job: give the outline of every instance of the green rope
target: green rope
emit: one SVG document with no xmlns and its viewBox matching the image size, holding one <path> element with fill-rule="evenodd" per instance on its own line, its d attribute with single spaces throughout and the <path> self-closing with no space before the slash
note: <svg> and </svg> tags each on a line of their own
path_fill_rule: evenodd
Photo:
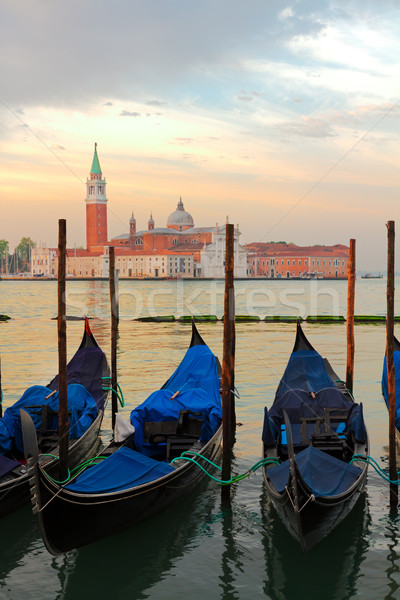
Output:
<svg viewBox="0 0 400 600">
<path fill-rule="evenodd" d="M 186 451 L 179 456 L 170 461 L 172 463 L 177 460 L 186 460 L 196 465 L 209 477 L 221 485 L 230 485 L 248 477 L 260 467 L 271 464 L 280 464 L 279 459 L 272 457 L 259 460 L 249 470 L 242 474 L 237 475 L 228 480 L 222 480 L 211 475 L 196 459 L 189 456 L 184 456 L 187 454 L 197 456 L 208 463 L 212 466 L 222 471 L 222 468 L 211 461 L 199 453 L 190 451 Z"/>
<path fill-rule="evenodd" d="M 125 406 L 125 401 L 123 396 L 122 391 L 118 383 L 116 384 L 118 389 L 116 391 L 114 388 L 110 387 L 102 387 L 102 390 L 105 391 L 111 391 L 115 393 L 116 394 L 122 408 L 123 407 Z"/>
<path fill-rule="evenodd" d="M 364 461 L 370 466 L 377 472 L 379 476 L 387 482 L 394 485 L 400 485 L 400 479 L 392 481 L 388 475 L 379 465 L 375 459 L 368 455 L 363 455 L 355 454 L 351 460 L 350 464 L 354 462 L 360 461 Z M 400 475 L 400 471 L 397 471 L 396 475 Z"/>
<path fill-rule="evenodd" d="M 66 479 L 62 481 L 57 480 L 53 478 L 47 473 L 47 477 L 52 481 L 57 484 L 62 485 L 66 483 L 72 479 L 76 477 L 87 468 L 98 464 L 94 461 L 103 460 L 108 457 L 99 455 L 90 459 L 88 459 L 79 465 L 78 465 L 72 469 L 68 469 L 68 475 Z M 43 454 L 43 456 L 47 456 L 59 460 L 59 456 L 51 454 Z"/>
</svg>

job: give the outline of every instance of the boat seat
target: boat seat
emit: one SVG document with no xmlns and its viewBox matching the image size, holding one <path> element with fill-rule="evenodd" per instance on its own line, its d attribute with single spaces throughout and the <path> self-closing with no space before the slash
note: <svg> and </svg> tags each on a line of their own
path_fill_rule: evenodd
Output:
<svg viewBox="0 0 400 600">
<path fill-rule="evenodd" d="M 179 456 L 184 452 L 190 449 L 198 441 L 199 437 L 177 437 L 173 436 L 173 437 L 168 438 L 166 446 L 166 459 L 168 463 L 173 459 Z"/>
<path fill-rule="evenodd" d="M 347 409 L 325 408 L 323 416 L 301 417 L 301 423 L 295 423 L 291 424 L 292 435 L 294 451 L 297 453 L 311 445 L 334 456 L 343 460 L 347 450 L 347 439 L 344 433 L 346 428 L 346 423 L 349 411 Z M 286 428 L 282 423 L 280 435 L 281 454 L 286 454 L 286 447 L 287 443 Z"/>
<path fill-rule="evenodd" d="M 51 410 L 48 405 L 44 403 L 44 405 L 25 406 L 24 409 L 31 414 L 40 414 L 41 418 L 40 427 L 37 431 L 38 441 L 39 447 L 43 442 L 47 443 L 58 442 L 58 411 Z M 52 423 L 54 423 L 54 418 L 57 418 L 56 427 L 52 427 Z M 68 411 L 68 418 L 70 419 L 72 412 Z"/>
<path fill-rule="evenodd" d="M 150 444 L 155 444 L 166 443 L 170 437 L 189 438 L 200 438 L 203 423 L 203 419 L 199 418 L 197 414 L 193 414 L 188 410 L 181 410 L 177 420 L 173 421 L 149 422 L 144 422 L 144 442 Z"/>
</svg>

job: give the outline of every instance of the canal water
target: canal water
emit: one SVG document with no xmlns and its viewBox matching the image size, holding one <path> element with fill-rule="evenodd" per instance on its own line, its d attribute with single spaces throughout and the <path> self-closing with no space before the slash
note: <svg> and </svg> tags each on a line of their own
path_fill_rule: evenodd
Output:
<svg viewBox="0 0 400 600">
<path fill-rule="evenodd" d="M 211 480 L 203 483 L 196 491 L 157 517 L 123 532 L 60 557 L 52 557 L 44 547 L 29 505 L 0 520 L 0 600 L 39 599 L 131 599 L 250 600 L 260 598 L 275 600 L 343 600 L 352 598 L 396 600 L 400 598 L 400 520 L 389 516 L 389 493 L 387 484 L 370 469 L 366 492 L 350 516 L 317 548 L 304 557 L 268 503 L 259 471 L 232 489 L 232 510 L 222 510 L 219 487 Z M 160 314 L 223 314 L 223 281 L 120 281 L 120 320 L 118 346 L 118 377 L 127 403 L 121 412 L 127 418 L 131 410 L 164 382 L 179 363 L 190 341 L 190 326 L 177 323 L 138 323 L 134 317 Z M 0 281 L 0 313 L 8 314 L 13 320 L 0 323 L 0 344 L 4 406 L 14 403 L 29 385 L 49 383 L 57 368 L 57 308 L 56 281 Z M 235 473 L 243 473 L 260 458 L 263 408 L 270 405 L 294 343 L 295 324 L 237 323 L 236 382 L 241 398 L 237 400 L 237 428 L 233 467 Z M 327 314 L 346 315 L 346 281 L 240 281 L 235 283 L 237 313 L 264 316 L 268 314 Z M 354 390 L 356 399 L 363 402 L 371 445 L 371 455 L 386 466 L 388 418 L 380 387 L 386 328 L 382 325 L 356 325 L 355 375 Z M 94 317 L 90 324 L 99 343 L 110 357 L 108 282 L 67 282 L 67 311 L 69 315 Z M 346 326 L 338 323 L 330 325 L 304 324 L 304 330 L 314 347 L 327 357 L 341 378 L 345 378 L 346 352 Z M 385 314 L 386 305 L 386 280 L 356 280 L 356 314 Z M 222 356 L 222 322 L 199 324 L 200 333 L 215 353 Z M 68 356 L 72 356 L 84 332 L 82 321 L 67 322 Z M 109 411 L 105 419 L 101 437 L 106 444 L 111 435 Z M 400 314 L 398 301 L 395 314 Z"/>
</svg>

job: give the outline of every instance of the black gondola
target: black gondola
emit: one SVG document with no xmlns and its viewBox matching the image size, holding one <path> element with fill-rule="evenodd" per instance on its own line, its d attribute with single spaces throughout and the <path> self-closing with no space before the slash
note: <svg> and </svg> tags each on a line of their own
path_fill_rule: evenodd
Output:
<svg viewBox="0 0 400 600">
<path fill-rule="evenodd" d="M 100 454 L 106 457 L 101 463 L 89 468 L 68 484 L 61 486 L 52 481 L 37 461 L 35 448 L 26 448 L 33 464 L 30 470 L 32 486 L 33 511 L 38 513 L 40 528 L 45 545 L 52 554 L 59 554 L 84 545 L 146 519 L 159 512 L 188 492 L 204 477 L 204 472 L 196 465 L 184 459 L 173 460 L 186 451 L 195 452 L 202 467 L 208 467 L 207 459 L 214 461 L 219 457 L 221 442 L 221 424 L 220 367 L 217 359 L 199 335 L 193 322 L 191 344 L 178 368 L 161 388 L 152 394 L 131 413 L 130 421 L 136 430 L 123 442 L 113 442 Z M 29 417 L 23 416 L 24 424 L 29 425 Z M 24 428 L 24 439 L 30 437 Z"/>
<path fill-rule="evenodd" d="M 368 438 L 363 417 L 362 403 L 357 404 L 343 382 L 340 381 L 327 360 L 322 358 L 310 344 L 298 323 L 296 339 L 293 351 L 276 393 L 275 399 L 269 411 L 265 408 L 263 435 L 263 456 L 273 460 L 263 468 L 266 491 L 280 517 L 294 538 L 298 540 L 304 552 L 309 551 L 328 535 L 350 512 L 357 501 L 365 485 L 368 464 L 362 460 L 356 461 L 354 455 L 368 455 Z"/>
<path fill-rule="evenodd" d="M 395 376 L 395 427 L 396 443 L 398 450 L 400 447 L 400 342 L 394 335 L 393 344 L 393 357 Z M 388 394 L 388 384 L 387 361 L 387 357 L 385 352 L 383 364 L 382 383 L 382 392 L 387 408 L 389 408 L 388 401 L 389 401 Z"/>
<path fill-rule="evenodd" d="M 33 417 L 41 464 L 45 464 L 47 472 L 56 476 L 58 469 L 58 375 L 46 386 L 35 386 L 28 388 L 20 399 L 5 411 L 4 416 L 0 421 L 0 517 L 8 514 L 30 500 L 28 473 L 25 463 L 23 442 L 20 421 L 20 409 L 24 408 Z M 99 434 L 108 393 L 106 389 L 109 385 L 106 379 L 110 373 L 105 355 L 97 343 L 91 331 L 88 320 L 86 318 L 82 342 L 67 366 L 68 398 L 70 416 L 69 468 L 74 467 L 96 452 Z"/>
</svg>

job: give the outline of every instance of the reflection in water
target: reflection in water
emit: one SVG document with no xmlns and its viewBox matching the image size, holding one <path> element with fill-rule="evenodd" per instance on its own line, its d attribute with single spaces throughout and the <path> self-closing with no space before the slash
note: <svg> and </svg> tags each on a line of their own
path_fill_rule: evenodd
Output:
<svg viewBox="0 0 400 600">
<path fill-rule="evenodd" d="M 381 517 L 387 506 L 387 488 L 371 474 L 367 485 L 369 502 L 365 498 L 337 530 L 305 558 L 271 508 L 264 511 L 265 498 L 260 499 L 263 478 L 260 472 L 234 487 L 231 511 L 221 510 L 219 488 L 210 481 L 165 513 L 125 532 L 61 557 L 52 557 L 46 552 L 28 506 L 0 520 L 0 600 L 130 599 L 175 600 L 186 597 L 192 600 L 304 600 L 349 600 L 355 596 L 371 600 L 400 598 L 399 552 L 397 548 L 399 521 Z M 141 300 L 144 311 L 159 314 L 183 314 L 191 304 L 198 313 L 222 314 L 223 288 L 218 281 L 207 284 L 218 301 L 210 301 L 212 294 L 200 289 L 206 282 L 119 282 L 121 295 L 118 349 L 118 375 L 127 405 L 119 411 L 127 419 L 131 410 L 167 379 L 186 351 L 190 338 L 190 327 L 177 323 L 161 324 L 132 322 Z M 2 310 L 14 318 L 7 323 L 0 323 L 0 345 L 4 407 L 16 401 L 29 385 L 49 382 L 57 368 L 57 322 L 50 319 L 57 313 L 56 282 L 0 282 Z M 293 324 L 237 323 L 236 381 L 241 397 L 236 403 L 238 420 L 245 424 L 237 430 L 235 472 L 243 472 L 258 460 L 261 452 L 261 423 L 264 404 L 270 404 L 293 344 Z M 387 441 L 387 412 L 380 395 L 382 349 L 385 345 L 385 328 L 359 324 L 356 330 L 355 396 L 362 398 L 371 434 L 371 456 L 378 457 Z M 110 335 L 108 282 L 67 282 L 69 308 L 71 313 L 94 316 L 90 324 L 99 343 L 110 357 Z M 287 282 L 236 282 L 238 314 L 293 314 L 293 308 L 279 304 L 257 305 L 259 288 L 278 299 Z M 308 335 L 323 354 L 329 355 L 340 374 L 345 372 L 345 329 L 339 325 L 306 325 Z M 357 314 L 377 314 L 385 308 L 385 284 L 378 280 L 358 282 Z M 200 332 L 215 353 L 222 355 L 222 323 L 201 325 Z M 68 322 L 67 331 L 69 357 L 81 341 L 83 322 Z M 340 294 L 341 315 L 346 313 L 346 282 L 329 282 Z M 318 295 L 318 313 L 331 312 L 330 296 Z M 103 421 L 103 440 L 108 443 L 111 431 L 110 406 Z M 310 293 L 297 298 L 311 315 Z M 291 282 L 291 293 L 298 283 Z"/>
<path fill-rule="evenodd" d="M 303 554 L 298 544 L 292 539 L 273 508 L 271 503 L 263 510 L 268 500 L 264 490 L 261 501 L 265 532 L 264 542 L 267 578 L 265 582 L 265 593 L 274 600 L 298 600 L 303 598 L 321 600 L 349 600 L 357 594 L 357 582 L 361 565 L 369 548 L 369 528 L 370 520 L 368 502 L 365 494 L 363 494 L 350 515 L 319 546 L 306 555 Z"/>
<path fill-rule="evenodd" d="M 399 523 L 400 521 L 398 516 L 392 517 L 388 515 L 387 524 L 385 530 L 385 536 L 388 540 L 388 544 L 389 552 L 387 558 L 389 565 L 386 570 L 387 575 L 389 592 L 384 596 L 384 600 L 398 600 L 400 593 L 399 575 L 400 569 L 399 562 L 400 556 L 398 551 L 399 529 Z M 397 573 L 397 581 L 395 576 Z"/>
<path fill-rule="evenodd" d="M 73 557 L 73 566 L 70 570 L 61 600 L 75 600 L 79 598 L 120 598 L 139 599 L 152 597 L 151 588 L 166 577 L 175 563 L 183 556 L 195 539 L 205 514 L 210 514 L 215 504 L 215 494 L 204 493 L 204 483 L 199 488 L 174 506 L 153 518 L 112 537 L 87 546 L 77 551 L 71 552 L 66 556 Z M 61 577 L 58 564 L 53 566 Z"/>
</svg>

